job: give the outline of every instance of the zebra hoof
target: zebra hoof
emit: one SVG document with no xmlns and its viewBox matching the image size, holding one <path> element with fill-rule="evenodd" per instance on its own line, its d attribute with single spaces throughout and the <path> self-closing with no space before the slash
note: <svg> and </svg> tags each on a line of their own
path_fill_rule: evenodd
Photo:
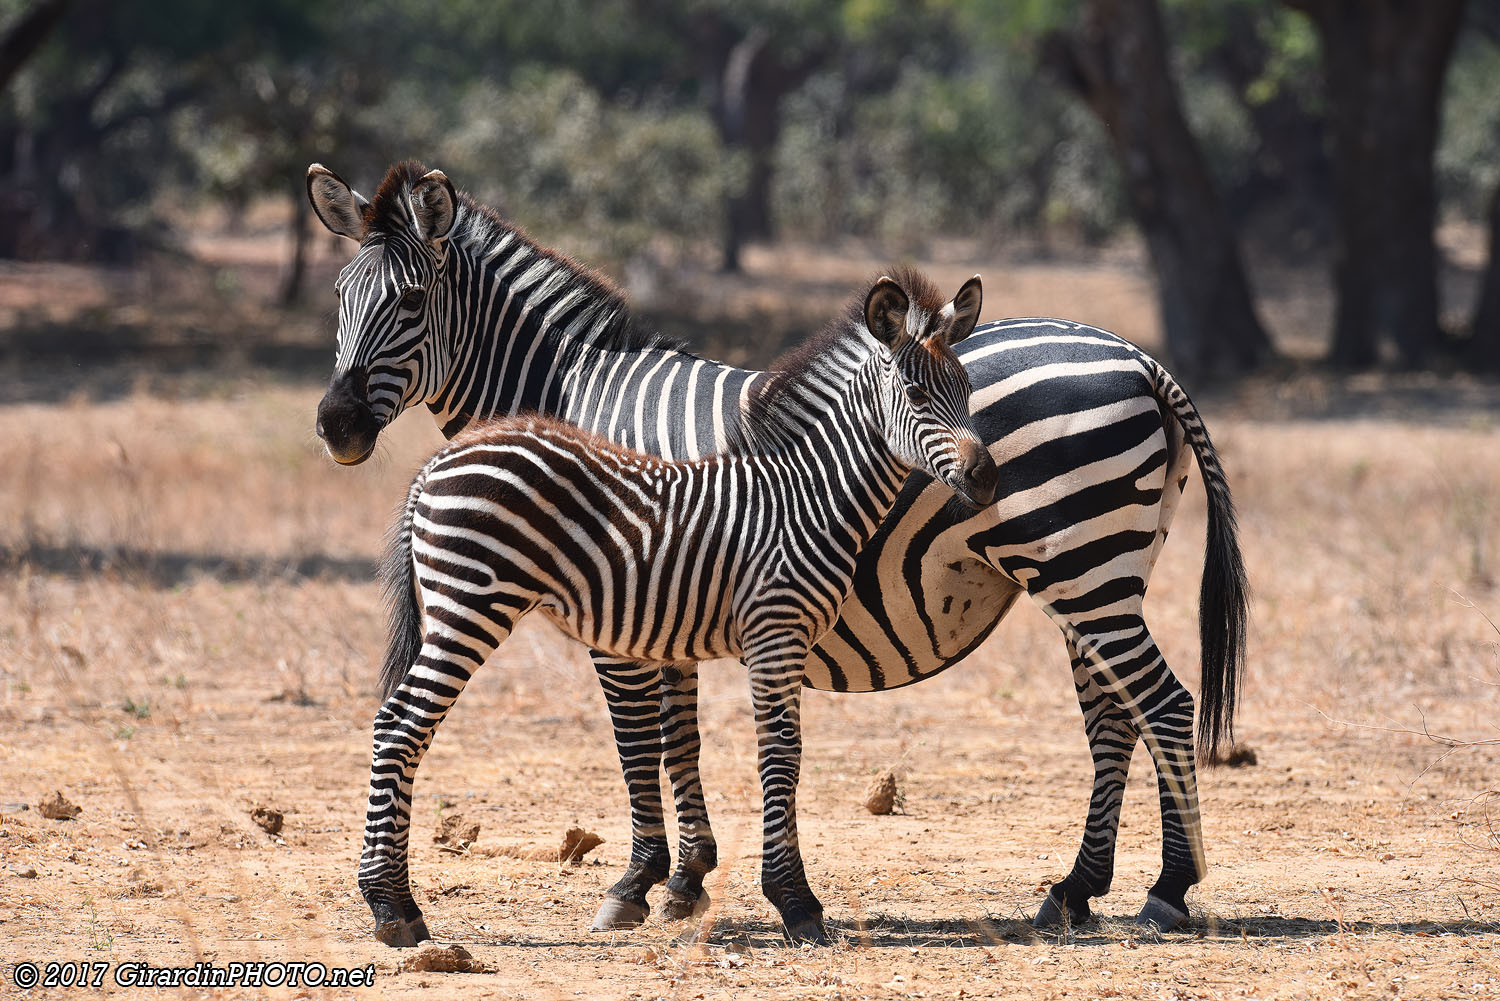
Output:
<svg viewBox="0 0 1500 1001">
<path fill-rule="evenodd" d="M 411 925 L 403 920 L 397 919 L 375 925 L 375 938 L 387 946 L 395 948 L 413 948 L 417 946 L 419 941 Z M 421 924 L 422 937 L 427 939 L 425 924 Z"/>
<path fill-rule="evenodd" d="M 1136 924 L 1144 926 L 1153 927 L 1159 932 L 1167 932 L 1178 928 L 1188 921 L 1188 913 L 1156 896 L 1148 895 L 1147 902 L 1136 918 Z"/>
<path fill-rule="evenodd" d="M 420 916 L 410 921 L 407 925 L 415 942 L 419 943 L 433 939 L 425 924 L 425 919 Z"/>
<path fill-rule="evenodd" d="M 1086 901 L 1080 909 L 1067 903 L 1066 898 L 1054 890 L 1048 894 L 1032 922 L 1032 926 L 1037 929 L 1049 929 L 1063 927 L 1065 908 L 1069 926 L 1078 926 L 1092 919 L 1092 913 Z"/>
<path fill-rule="evenodd" d="M 590 932 L 604 932 L 629 929 L 637 927 L 645 921 L 650 912 L 649 904 L 622 900 L 612 897 L 606 897 L 590 928 Z"/>
<path fill-rule="evenodd" d="M 827 945 L 829 940 L 821 918 L 806 917 L 785 923 L 785 936 L 795 945 L 807 944 L 820 945 Z"/>
<path fill-rule="evenodd" d="M 706 910 L 710 902 L 710 897 L 706 890 L 700 890 L 695 898 L 669 891 L 660 911 L 664 920 L 679 921 L 698 917 Z"/>
</svg>

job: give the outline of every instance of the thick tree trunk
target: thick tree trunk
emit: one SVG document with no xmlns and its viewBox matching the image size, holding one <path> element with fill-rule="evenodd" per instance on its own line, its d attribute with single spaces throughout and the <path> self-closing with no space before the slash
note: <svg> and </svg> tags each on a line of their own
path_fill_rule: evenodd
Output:
<svg viewBox="0 0 1500 1001">
<path fill-rule="evenodd" d="M 721 140 L 727 150 L 745 152 L 749 161 L 745 186 L 727 196 L 724 240 L 721 265 L 725 271 L 739 271 L 741 250 L 746 241 L 769 236 L 769 196 L 772 154 L 779 129 L 778 109 L 780 94 L 768 93 L 762 79 L 771 35 L 762 29 L 756 29 L 730 47 L 723 65 L 713 111 Z"/>
<path fill-rule="evenodd" d="M 1124 180 L 1131 211 L 1145 238 L 1154 268 L 1167 345 L 1174 367 L 1185 373 L 1235 374 L 1252 368 L 1273 356 L 1272 346 L 1255 312 L 1232 227 L 1197 143 L 1188 128 L 1168 65 L 1165 31 L 1156 0 L 1087 0 L 1075 30 L 1055 33 L 1047 40 L 1043 59 L 1084 99 L 1106 129 Z"/>
<path fill-rule="evenodd" d="M 727 24 L 711 18 L 700 27 L 702 72 L 712 95 L 711 112 L 725 150 L 744 153 L 748 161 L 744 185 L 727 196 L 722 266 L 726 271 L 738 271 L 743 244 L 772 236 L 770 201 L 775 151 L 781 128 L 780 107 L 782 97 L 797 87 L 827 58 L 828 52 L 820 47 L 788 63 L 777 49 L 770 31 L 758 27 L 731 41 Z"/>
<path fill-rule="evenodd" d="M 1309 15 L 1319 30 L 1329 94 L 1336 184 L 1334 275 L 1337 309 L 1330 362 L 1346 367 L 1367 367 L 1377 362 L 1381 343 L 1392 342 L 1407 366 L 1427 363 L 1438 343 L 1437 259 L 1433 236 L 1435 205 L 1433 156 L 1439 122 L 1439 102 L 1465 0 L 1283 0 Z"/>
</svg>

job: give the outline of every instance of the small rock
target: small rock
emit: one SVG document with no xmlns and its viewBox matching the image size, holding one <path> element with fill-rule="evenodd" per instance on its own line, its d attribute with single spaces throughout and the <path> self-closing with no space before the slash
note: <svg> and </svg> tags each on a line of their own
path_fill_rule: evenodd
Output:
<svg viewBox="0 0 1500 1001">
<path fill-rule="evenodd" d="M 466 949 L 458 945 L 443 945 L 428 941 L 417 952 L 400 961 L 397 968 L 399 972 L 490 973 L 489 967 L 481 961 L 475 960 Z"/>
<path fill-rule="evenodd" d="M 251 819 L 260 827 L 269 834 L 275 836 L 281 832 L 284 821 L 284 815 L 279 811 L 270 807 L 258 806 L 251 813 Z"/>
<path fill-rule="evenodd" d="M 17 864 L 9 867 L 9 871 L 18 878 L 29 879 L 34 879 L 38 877 L 38 871 L 32 866 L 24 864 Z"/>
<path fill-rule="evenodd" d="M 479 837 L 480 825 L 477 821 L 469 820 L 461 814 L 450 814 L 441 818 L 436 827 L 433 838 L 435 842 L 457 850 L 465 850 Z"/>
<path fill-rule="evenodd" d="M 70 820 L 75 818 L 82 812 L 82 808 L 71 802 L 59 790 L 54 793 L 52 797 L 44 798 L 38 805 L 39 812 L 48 819 L 61 820 Z"/>
<path fill-rule="evenodd" d="M 888 770 L 875 777 L 865 791 L 864 807 L 873 815 L 890 815 L 902 799 L 894 772 Z"/>
</svg>

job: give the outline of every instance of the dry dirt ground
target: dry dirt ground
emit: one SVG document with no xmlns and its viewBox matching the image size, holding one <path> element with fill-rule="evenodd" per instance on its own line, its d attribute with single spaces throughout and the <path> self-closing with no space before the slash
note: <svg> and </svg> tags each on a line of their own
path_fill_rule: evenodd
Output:
<svg viewBox="0 0 1500 1001">
<path fill-rule="evenodd" d="M 400 972 L 402 955 L 377 944 L 354 884 L 383 621 L 370 567 L 407 478 L 439 438 L 424 414 L 401 420 L 377 460 L 353 471 L 332 467 L 308 430 L 318 390 L 306 380 L 244 378 L 173 394 L 124 388 L 0 405 L 0 997 L 17 996 L 12 963 L 66 961 L 176 965 L 286 960 L 375 969 L 373 988 L 159 990 L 149 996 L 652 998 L 1493 998 L 1500 993 L 1500 844 L 1494 829 L 1500 702 L 1499 636 L 1484 615 L 1500 617 L 1500 453 L 1493 386 L 1446 382 L 1262 385 L 1204 402 L 1235 487 L 1256 597 L 1250 671 L 1238 733 L 1257 763 L 1200 772 L 1210 877 L 1191 894 L 1192 928 L 1156 937 L 1130 924 L 1159 863 L 1154 777 L 1143 753 L 1130 780 L 1114 892 L 1097 903 L 1101 920 L 1065 933 L 1033 934 L 1026 921 L 1077 850 L 1092 774 L 1060 637 L 1031 606 L 1021 607 L 967 664 L 917 688 L 881 695 L 808 695 L 800 810 L 805 851 L 837 941 L 830 948 L 788 948 L 758 888 L 759 802 L 744 673 L 730 662 L 705 670 L 703 771 L 723 861 L 708 883 L 715 904 L 695 927 L 651 922 L 628 934 L 590 935 L 587 924 L 629 853 L 626 805 L 601 700 L 583 650 L 531 619 L 476 678 L 443 728 L 417 779 L 412 876 L 434 934 L 468 949 L 489 973 Z M 1195 481 L 1154 579 L 1147 611 L 1160 645 L 1189 685 L 1196 682 L 1195 600 L 1202 550 L 1202 494 Z M 575 824 L 606 839 L 579 867 L 479 851 L 552 847 Z M 859 805 L 872 774 L 899 773 L 905 810 L 875 818 Z M 452 854 L 430 839 L 438 818 L 457 814 L 480 823 L 476 852 Z M 1421 402 L 1418 420 L 1348 416 L 1363 403 Z M 83 809 L 74 820 L 44 819 L 37 805 L 58 790 Z M 251 819 L 259 807 L 284 814 L 276 836 Z M 1432 733 L 1492 743 L 1450 749 L 1417 731 Z M 988 313 L 1050 311 L 996 303 Z"/>
</svg>

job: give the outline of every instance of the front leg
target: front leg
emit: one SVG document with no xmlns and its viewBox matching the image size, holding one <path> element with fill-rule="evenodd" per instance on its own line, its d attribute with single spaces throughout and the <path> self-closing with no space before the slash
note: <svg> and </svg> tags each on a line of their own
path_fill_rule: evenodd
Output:
<svg viewBox="0 0 1500 1001">
<path fill-rule="evenodd" d="M 629 800 L 632 823 L 632 850 L 626 872 L 608 891 L 590 931 L 610 931 L 636 927 L 650 914 L 647 891 L 668 878 L 671 862 L 666 834 L 660 783 L 662 756 L 662 718 L 659 710 L 662 676 L 661 665 L 621 659 L 594 652 L 593 660 L 608 707 Z"/>
<path fill-rule="evenodd" d="M 794 942 L 827 943 L 822 906 L 809 887 L 798 839 L 796 816 L 796 790 L 800 775 L 802 744 L 800 725 L 800 697 L 809 646 L 805 636 L 782 633 L 753 644 L 747 642 L 745 660 L 749 670 L 757 734 L 758 763 L 763 793 L 763 817 L 764 833 L 762 877 L 764 893 L 782 916 L 786 935 Z"/>
</svg>

